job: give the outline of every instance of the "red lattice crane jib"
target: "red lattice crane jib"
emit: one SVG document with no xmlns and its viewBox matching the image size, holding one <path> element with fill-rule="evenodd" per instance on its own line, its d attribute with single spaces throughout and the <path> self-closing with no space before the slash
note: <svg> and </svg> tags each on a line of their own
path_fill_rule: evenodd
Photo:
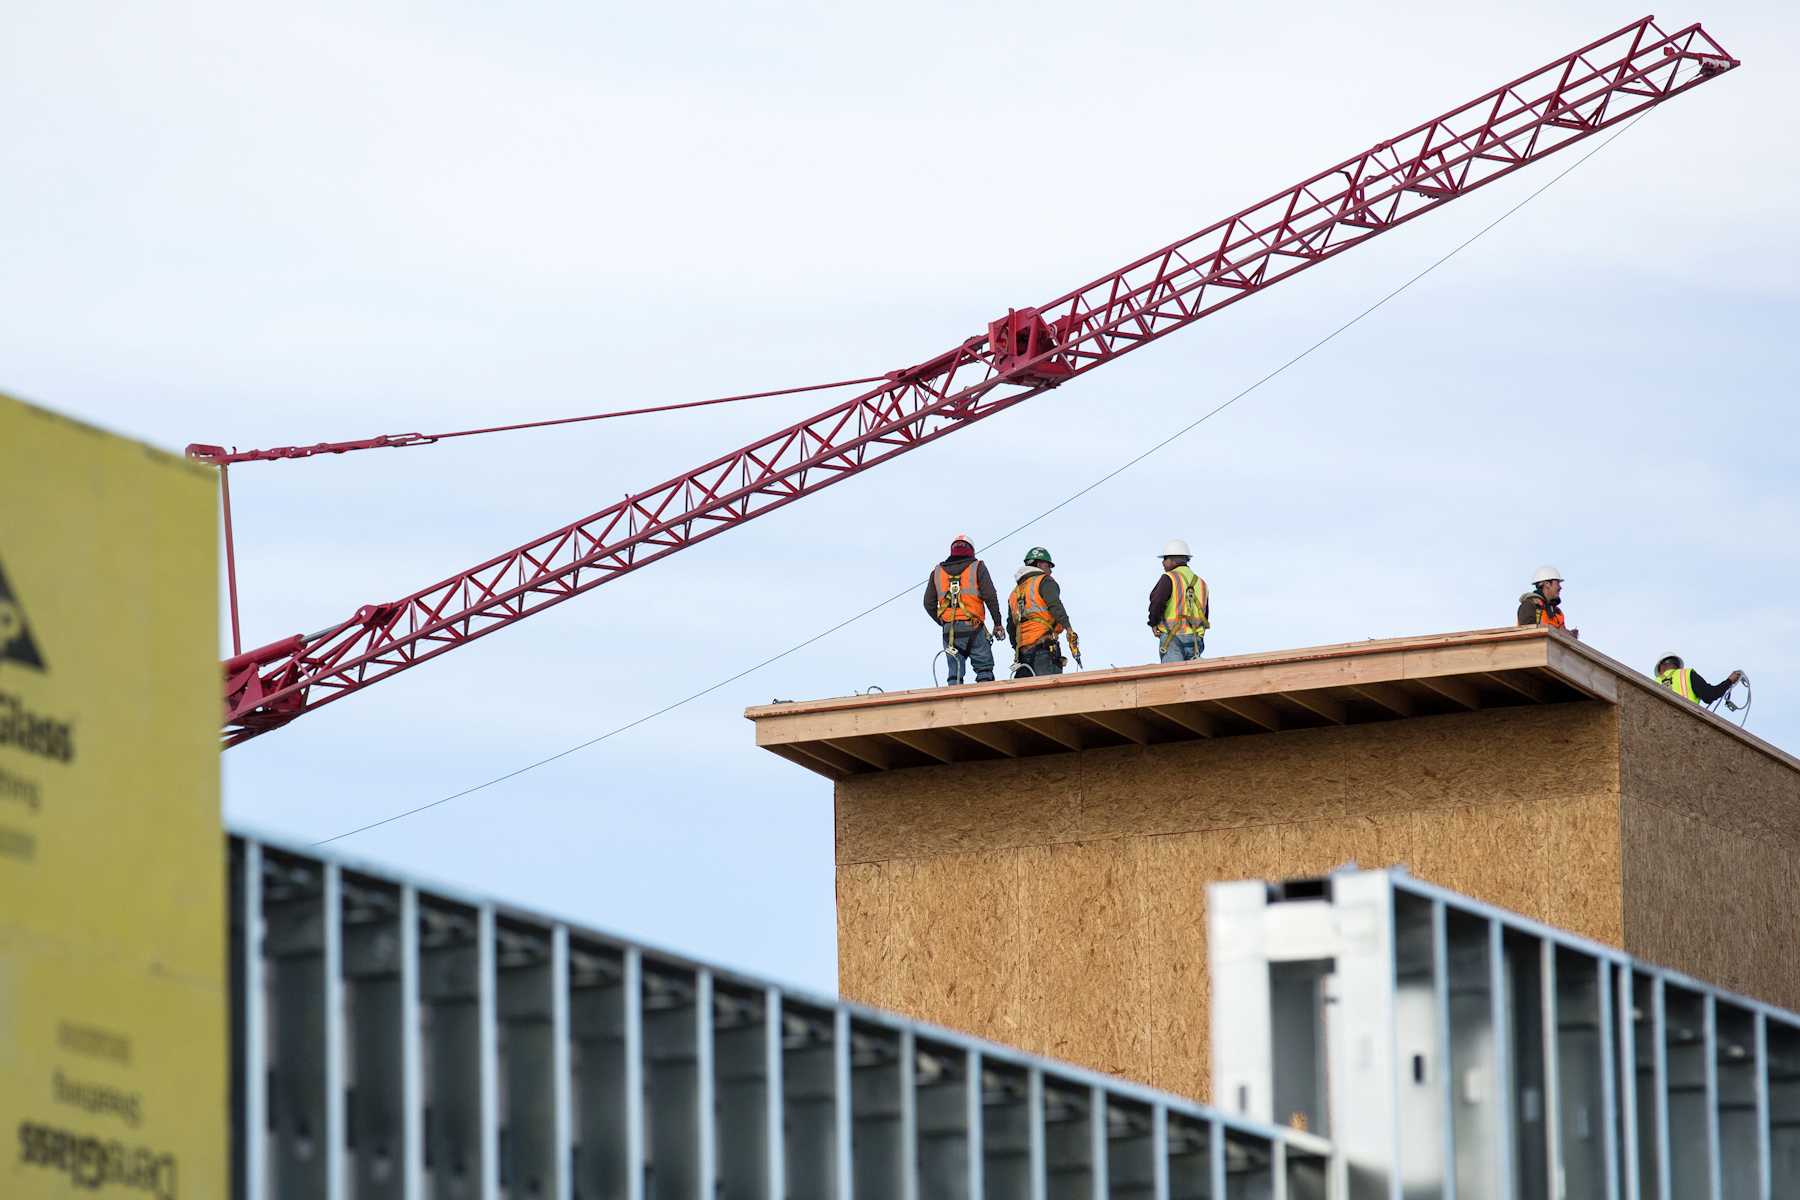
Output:
<svg viewBox="0 0 1800 1200">
<path fill-rule="evenodd" d="M 1028 399 L 1738 66 L 1697 23 L 1668 33 L 1646 17 L 1045 304 L 1008 311 L 980 334 L 924 362 L 895 372 L 853 398 L 406 597 L 367 606 L 315 634 L 288 637 L 225 661 L 225 739 L 230 746 L 280 726 L 300 715 Z M 232 460 L 293 455 L 253 451 Z"/>
</svg>

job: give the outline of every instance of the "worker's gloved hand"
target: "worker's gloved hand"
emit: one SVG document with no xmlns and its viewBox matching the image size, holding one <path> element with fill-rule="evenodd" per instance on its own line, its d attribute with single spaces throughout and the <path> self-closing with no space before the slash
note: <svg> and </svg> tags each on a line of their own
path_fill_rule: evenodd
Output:
<svg viewBox="0 0 1800 1200">
<path fill-rule="evenodd" d="M 1001 626 L 995 625 L 993 632 L 993 636 L 994 640 L 1004 643 L 1007 639 L 1004 628 Z"/>
<path fill-rule="evenodd" d="M 1740 670 L 1734 670 L 1725 682 L 1729 685 L 1734 685 L 1741 681 L 1744 673 Z"/>
</svg>

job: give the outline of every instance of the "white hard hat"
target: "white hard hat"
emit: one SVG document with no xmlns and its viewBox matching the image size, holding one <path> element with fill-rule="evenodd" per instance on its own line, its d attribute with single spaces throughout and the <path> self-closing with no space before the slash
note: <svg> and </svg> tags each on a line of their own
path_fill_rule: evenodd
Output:
<svg viewBox="0 0 1800 1200">
<path fill-rule="evenodd" d="M 1040 568 L 1029 566 L 1020 566 L 1015 571 L 1015 582 L 1020 582 L 1029 575 L 1042 573 Z"/>
<path fill-rule="evenodd" d="M 1169 540 L 1161 552 L 1161 557 L 1191 557 L 1192 553 L 1186 541 L 1178 538 Z"/>
<path fill-rule="evenodd" d="M 1660 669 L 1663 662 L 1673 660 L 1678 669 L 1685 666 L 1684 661 L 1680 655 L 1674 652 L 1668 652 L 1658 658 L 1652 673 L 1655 674 Z"/>
<path fill-rule="evenodd" d="M 1556 567 L 1548 565 L 1538 567 L 1532 579 L 1533 585 L 1551 581 L 1562 581 L 1563 577 Z"/>
</svg>

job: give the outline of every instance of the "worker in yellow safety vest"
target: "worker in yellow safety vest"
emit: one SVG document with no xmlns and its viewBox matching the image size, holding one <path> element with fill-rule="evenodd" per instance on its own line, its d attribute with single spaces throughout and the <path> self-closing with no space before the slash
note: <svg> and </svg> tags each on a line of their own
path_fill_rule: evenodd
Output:
<svg viewBox="0 0 1800 1200">
<path fill-rule="evenodd" d="M 930 572 L 923 597 L 925 611 L 941 629 L 942 647 L 948 659 L 947 684 L 962 684 L 967 664 L 974 667 L 976 683 L 994 681 L 993 640 L 1003 640 L 1002 611 L 988 568 L 976 555 L 968 534 L 958 534 L 951 543 L 949 555 Z M 990 613 L 993 627 L 991 640 L 986 626 Z"/>
<path fill-rule="evenodd" d="M 1568 626 L 1561 605 L 1563 581 L 1561 574 L 1554 566 L 1545 565 L 1534 573 L 1533 589 L 1520 596 L 1516 623 L 1521 626 L 1540 625 L 1564 630 L 1574 637 L 1579 637 L 1579 631 Z"/>
<path fill-rule="evenodd" d="M 1742 670 L 1734 670 L 1721 684 L 1711 684 L 1695 671 L 1686 667 L 1680 655 L 1669 653 L 1658 660 L 1655 673 L 1658 683 L 1685 699 L 1698 705 L 1711 705 L 1728 693 L 1744 676 Z"/>
<path fill-rule="evenodd" d="M 1190 568 L 1191 550 L 1183 539 L 1173 539 L 1166 544 L 1162 553 L 1163 574 L 1152 589 L 1149 600 L 1148 624 L 1158 636 L 1160 662 L 1169 663 L 1197 660 L 1203 654 L 1205 634 L 1210 627 L 1210 599 L 1207 583 Z"/>
<path fill-rule="evenodd" d="M 1016 584 L 1008 599 L 1007 632 L 1013 642 L 1015 654 L 1014 677 L 1054 675 L 1062 673 L 1063 661 L 1057 636 L 1067 633 L 1072 653 L 1078 653 L 1078 642 L 1061 599 L 1059 583 L 1052 577 L 1054 565 L 1048 550 L 1040 546 L 1028 550 L 1024 563 L 1015 574 Z"/>
</svg>

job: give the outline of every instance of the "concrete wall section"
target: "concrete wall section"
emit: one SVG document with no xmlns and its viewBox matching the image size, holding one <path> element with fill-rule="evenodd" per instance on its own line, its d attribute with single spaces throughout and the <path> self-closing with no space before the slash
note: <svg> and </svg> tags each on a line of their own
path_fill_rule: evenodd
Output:
<svg viewBox="0 0 1800 1200">
<path fill-rule="evenodd" d="M 1617 945 L 1622 939 L 1615 709 L 1598 703 L 1506 710 L 1360 726 L 868 775 L 838 784 L 840 986 L 845 995 L 1199 1098 L 1209 1090 L 1205 888 L 1212 880 L 1320 874 L 1351 859 L 1368 868 L 1402 863 L 1420 877 Z"/>
<path fill-rule="evenodd" d="M 1784 755 L 1731 734 L 1654 693 L 1628 688 L 1621 697 L 1621 774 L 1626 948 L 1633 953 L 1731 989 L 1789 1008 L 1800 1006 L 1800 956 L 1790 952 L 1800 928 L 1800 769 Z"/>
</svg>

